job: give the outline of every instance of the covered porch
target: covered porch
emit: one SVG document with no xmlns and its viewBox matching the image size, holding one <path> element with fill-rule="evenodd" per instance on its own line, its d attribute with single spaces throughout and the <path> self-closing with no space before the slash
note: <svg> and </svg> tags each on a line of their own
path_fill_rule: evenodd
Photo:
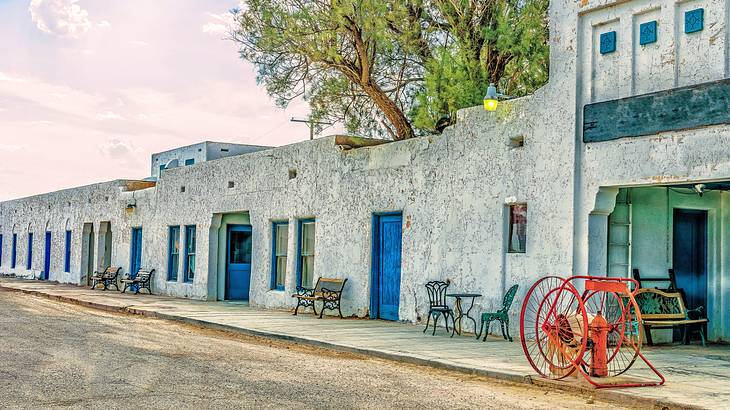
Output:
<svg viewBox="0 0 730 410">
<path fill-rule="evenodd" d="M 730 317 L 727 313 L 730 299 L 730 251 L 730 181 L 693 181 L 684 183 L 643 186 L 601 187 L 595 207 L 589 218 L 589 272 L 593 275 L 641 278 L 641 287 L 664 289 L 681 293 L 687 309 L 701 308 L 703 314 L 709 321 L 705 330 L 708 340 L 714 342 L 727 342 L 730 338 Z M 654 343 L 678 341 L 680 332 L 668 330 L 653 330 Z"/>
</svg>

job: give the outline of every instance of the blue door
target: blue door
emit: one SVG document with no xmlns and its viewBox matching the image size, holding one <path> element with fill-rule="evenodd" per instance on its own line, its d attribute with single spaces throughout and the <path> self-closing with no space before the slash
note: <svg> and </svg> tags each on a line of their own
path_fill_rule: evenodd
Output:
<svg viewBox="0 0 730 410">
<path fill-rule="evenodd" d="M 132 231 L 131 245 L 130 260 L 130 276 L 133 277 L 137 275 L 137 273 L 141 266 L 142 246 L 142 227 L 138 228 L 133 228 Z"/>
<path fill-rule="evenodd" d="M 48 280 L 50 275 L 51 248 L 51 232 L 47 231 L 45 234 L 45 247 L 44 262 L 44 266 L 42 274 L 42 280 Z"/>
<path fill-rule="evenodd" d="M 232 300 L 245 301 L 249 300 L 252 248 L 252 231 L 251 226 L 245 225 L 229 225 L 227 231 L 227 239 L 226 292 L 225 299 Z"/>
<path fill-rule="evenodd" d="M 673 267 L 676 277 L 677 286 L 684 294 L 688 309 L 693 309 L 702 306 L 707 310 L 707 211 L 697 210 L 675 209 L 673 224 Z"/>
<path fill-rule="evenodd" d="M 402 223 L 402 215 L 383 215 L 374 217 L 374 246 L 371 301 L 371 316 L 377 318 L 388 320 L 399 320 L 399 314 L 400 289 L 401 273 Z"/>
</svg>

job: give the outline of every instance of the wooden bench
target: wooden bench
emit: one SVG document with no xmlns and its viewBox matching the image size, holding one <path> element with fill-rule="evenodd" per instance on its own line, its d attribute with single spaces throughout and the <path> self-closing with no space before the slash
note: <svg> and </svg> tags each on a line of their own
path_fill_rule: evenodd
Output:
<svg viewBox="0 0 730 410">
<path fill-rule="evenodd" d="M 697 327 L 699 330 L 703 346 L 705 345 L 705 337 L 703 327 L 708 321 L 708 319 L 699 317 L 702 307 L 691 310 L 687 310 L 684 304 L 683 298 L 681 294 L 677 292 L 669 293 L 658 289 L 648 288 L 641 288 L 635 293 L 635 298 L 641 312 L 643 326 L 647 341 L 649 345 L 653 345 L 651 329 L 660 329 L 681 328 L 683 333 L 683 343 L 688 344 L 689 340 L 687 331 L 687 327 Z M 698 318 L 690 319 L 690 313 L 696 314 Z"/>
<path fill-rule="evenodd" d="M 92 282 L 91 289 L 95 289 L 99 284 L 103 284 L 103 290 L 108 290 L 109 286 L 113 285 L 119 291 L 117 280 L 118 276 L 121 270 L 121 267 L 109 266 L 103 272 L 95 271 L 91 278 Z"/>
<path fill-rule="evenodd" d="M 314 288 L 305 288 L 297 285 L 297 293 L 291 296 L 297 298 L 297 307 L 295 308 L 294 315 L 297 315 L 299 307 L 305 308 L 311 306 L 315 315 L 317 315 L 315 302 L 322 301 L 322 308 L 319 314 L 319 318 L 321 319 L 325 310 L 338 310 L 340 319 L 342 317 L 341 306 L 341 296 L 347 279 L 327 278 L 319 277 Z"/>
<path fill-rule="evenodd" d="M 124 284 L 124 288 L 122 291 L 123 294 L 128 288 L 130 289 L 135 288 L 135 294 L 139 294 L 141 289 L 147 289 L 149 294 L 152 294 L 150 286 L 151 279 L 156 269 L 144 269 L 140 268 L 134 277 L 128 274 L 121 282 Z"/>
</svg>

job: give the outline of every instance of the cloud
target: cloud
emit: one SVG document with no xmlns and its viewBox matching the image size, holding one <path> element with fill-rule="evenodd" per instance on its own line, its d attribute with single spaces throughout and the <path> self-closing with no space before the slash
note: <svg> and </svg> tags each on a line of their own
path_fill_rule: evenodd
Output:
<svg viewBox="0 0 730 410">
<path fill-rule="evenodd" d="M 58 36 L 57 37 L 78 39 L 94 27 L 105 28 L 110 27 L 110 23 L 105 20 L 98 23 L 94 23 L 89 19 L 89 15 L 87 11 L 77 4 L 79 0 L 31 0 L 28 10 L 29 10 L 32 20 L 36 25 L 38 29 L 46 33 Z"/>
<path fill-rule="evenodd" d="M 3 151 L 13 153 L 18 152 L 26 148 L 27 147 L 23 145 L 5 144 L 0 144 L 0 151 Z"/>
<path fill-rule="evenodd" d="M 109 138 L 108 140 L 99 146 L 99 151 L 105 156 L 121 163 L 127 166 L 138 164 L 142 155 L 130 141 L 123 140 L 119 138 Z"/>
<path fill-rule="evenodd" d="M 97 114 L 96 118 L 101 121 L 106 120 L 123 120 L 126 118 L 125 117 L 115 112 L 111 111 L 104 111 L 106 112 L 101 112 Z"/>
<path fill-rule="evenodd" d="M 209 20 L 202 26 L 202 32 L 207 34 L 216 35 L 224 35 L 229 33 L 230 29 L 234 23 L 233 15 L 229 12 L 223 13 L 205 13 Z"/>
</svg>

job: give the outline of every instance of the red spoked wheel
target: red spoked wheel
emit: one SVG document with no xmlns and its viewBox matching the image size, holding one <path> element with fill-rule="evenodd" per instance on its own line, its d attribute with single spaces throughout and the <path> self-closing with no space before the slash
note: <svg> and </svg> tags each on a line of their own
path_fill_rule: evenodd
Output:
<svg viewBox="0 0 730 410">
<path fill-rule="evenodd" d="M 638 307 L 634 299 L 616 292 L 598 291 L 586 291 L 582 298 L 585 306 L 589 325 L 593 319 L 600 312 L 608 323 L 609 329 L 607 336 L 606 356 L 608 360 L 607 364 L 609 377 L 620 375 L 629 369 L 637 359 L 642 343 L 641 335 L 639 329 L 639 320 L 635 317 Z M 587 374 L 590 366 L 590 348 L 584 354 L 581 365 Z"/>
<path fill-rule="evenodd" d="M 530 364 L 537 373 L 546 378 L 553 379 L 562 379 L 572 374 L 583 361 L 588 339 L 588 318 L 585 306 L 576 288 L 566 279 L 550 275 L 539 280 L 529 289 L 522 306 L 520 331 L 523 350 Z"/>
</svg>

